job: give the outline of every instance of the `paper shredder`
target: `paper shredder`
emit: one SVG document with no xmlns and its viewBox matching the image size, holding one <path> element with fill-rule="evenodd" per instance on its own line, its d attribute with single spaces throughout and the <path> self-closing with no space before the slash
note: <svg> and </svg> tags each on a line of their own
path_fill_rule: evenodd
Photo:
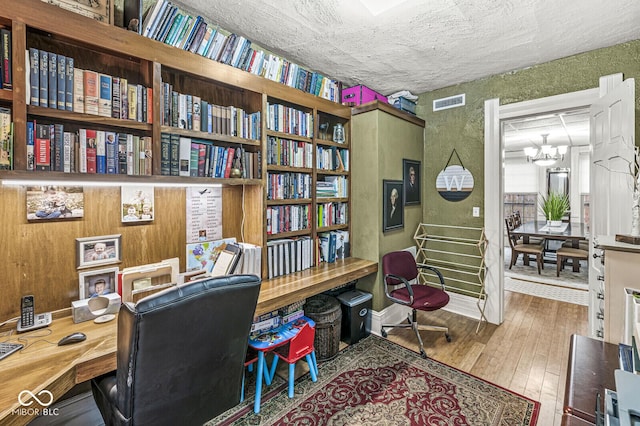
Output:
<svg viewBox="0 0 640 426">
<path fill-rule="evenodd" d="M 353 344 L 370 334 L 371 324 L 372 294 L 359 290 L 352 290 L 340 294 L 336 297 L 341 302 L 342 310 L 341 340 L 349 344 Z"/>
</svg>

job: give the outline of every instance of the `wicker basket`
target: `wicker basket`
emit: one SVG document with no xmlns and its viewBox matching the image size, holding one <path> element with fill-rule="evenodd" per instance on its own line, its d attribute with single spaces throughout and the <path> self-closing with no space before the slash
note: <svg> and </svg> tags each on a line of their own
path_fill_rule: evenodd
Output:
<svg viewBox="0 0 640 426">
<path fill-rule="evenodd" d="M 340 302 L 334 297 L 325 295 L 317 295 L 308 299 L 304 307 L 305 315 L 314 320 L 316 324 L 314 345 L 317 360 L 326 360 L 335 356 L 339 350 L 341 331 L 341 327 L 342 311 Z"/>
</svg>

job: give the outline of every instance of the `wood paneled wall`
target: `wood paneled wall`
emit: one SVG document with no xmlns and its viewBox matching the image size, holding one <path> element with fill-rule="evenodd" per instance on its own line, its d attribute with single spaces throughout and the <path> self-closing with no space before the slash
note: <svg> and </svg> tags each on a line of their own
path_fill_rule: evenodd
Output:
<svg viewBox="0 0 640 426">
<path fill-rule="evenodd" d="M 21 295 L 31 294 L 35 295 L 36 314 L 70 307 L 72 301 L 78 299 L 80 271 L 76 269 L 76 238 L 117 234 L 121 234 L 122 263 L 115 265 L 102 265 L 91 269 L 118 266 L 122 268 L 155 262 L 174 257 L 180 257 L 180 271 L 183 272 L 186 264 L 186 194 L 183 188 L 155 188 L 154 221 L 150 223 L 126 224 L 120 221 L 120 187 L 84 187 L 84 218 L 68 220 L 27 222 L 26 217 L 26 187 L 0 186 L 0 256 L 3 260 L 0 282 L 0 322 L 18 316 Z M 223 191 L 223 236 L 241 238 L 243 191 L 243 186 L 224 186 Z M 261 197 L 247 195 L 263 190 L 260 186 L 249 186 L 245 188 L 244 241 L 262 245 L 261 230 L 252 230 L 262 213 Z"/>
</svg>

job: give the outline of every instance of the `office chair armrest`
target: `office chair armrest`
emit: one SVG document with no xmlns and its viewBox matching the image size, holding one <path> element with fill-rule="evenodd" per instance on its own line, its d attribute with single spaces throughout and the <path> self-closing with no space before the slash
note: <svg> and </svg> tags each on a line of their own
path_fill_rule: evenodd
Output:
<svg viewBox="0 0 640 426">
<path fill-rule="evenodd" d="M 414 300 L 414 295 L 413 290 L 409 282 L 403 277 L 397 275 L 391 274 L 385 274 L 384 279 L 384 288 L 387 298 L 391 300 L 396 303 L 408 306 L 412 305 Z M 408 292 L 409 296 L 409 302 L 394 297 L 389 293 L 388 289 L 387 278 L 391 278 L 401 282 L 406 288 Z"/>
<path fill-rule="evenodd" d="M 445 290 L 445 285 L 444 278 L 440 271 L 436 268 L 431 266 L 425 265 L 417 265 L 418 268 L 424 269 L 428 269 L 433 272 L 438 276 L 442 290 Z"/>
</svg>

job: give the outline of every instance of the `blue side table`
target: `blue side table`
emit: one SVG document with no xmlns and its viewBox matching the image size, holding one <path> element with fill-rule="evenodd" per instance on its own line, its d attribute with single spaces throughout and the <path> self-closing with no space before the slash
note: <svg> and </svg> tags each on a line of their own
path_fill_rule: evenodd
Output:
<svg viewBox="0 0 640 426">
<path fill-rule="evenodd" d="M 309 318 L 304 316 L 294 321 L 283 325 L 272 330 L 249 339 L 249 345 L 258 351 L 258 356 L 256 376 L 256 387 L 254 407 L 254 412 L 259 414 L 260 408 L 262 387 L 265 364 L 265 353 L 277 347 L 285 344 L 298 333 L 298 332 L 307 322 L 311 327 L 315 327 L 315 322 Z"/>
</svg>

